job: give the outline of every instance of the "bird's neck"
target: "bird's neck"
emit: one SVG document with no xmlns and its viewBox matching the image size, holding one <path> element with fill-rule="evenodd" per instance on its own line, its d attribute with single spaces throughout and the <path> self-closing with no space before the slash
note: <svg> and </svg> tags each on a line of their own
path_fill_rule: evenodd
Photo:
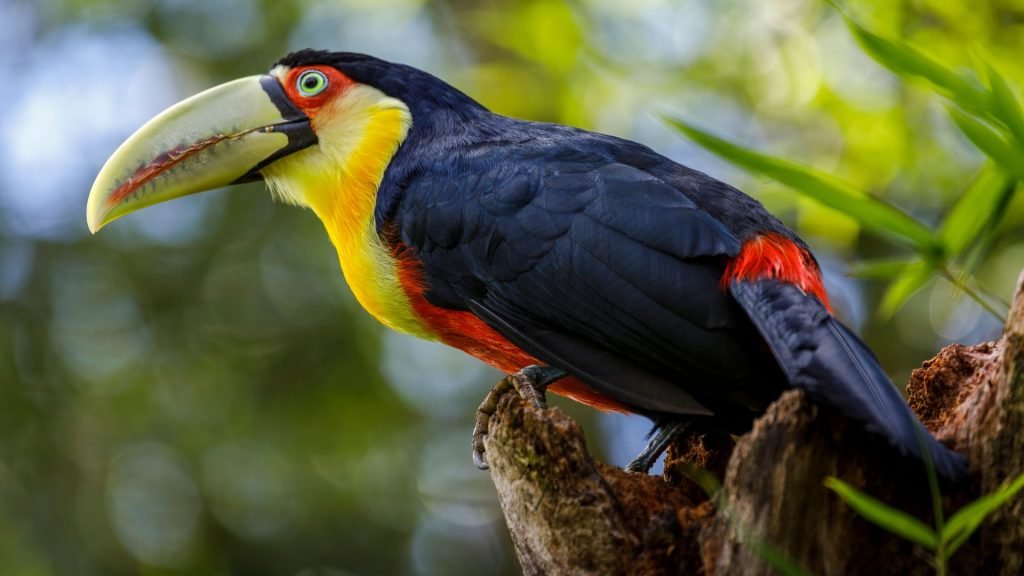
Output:
<svg viewBox="0 0 1024 576">
<path fill-rule="evenodd" d="M 275 193 L 287 201 L 310 207 L 323 223 L 337 251 L 342 270 L 348 284 L 359 303 L 378 320 L 393 329 L 429 339 L 434 337 L 413 312 L 399 279 L 398 260 L 377 231 L 374 216 L 378 190 L 387 166 L 409 131 L 411 119 L 408 109 L 397 100 L 386 99 L 368 104 L 358 122 L 353 123 L 351 110 L 347 110 L 345 124 L 334 126 L 324 123 L 317 127 L 319 145 L 304 157 L 297 158 L 304 166 L 284 166 L 265 175 Z"/>
</svg>

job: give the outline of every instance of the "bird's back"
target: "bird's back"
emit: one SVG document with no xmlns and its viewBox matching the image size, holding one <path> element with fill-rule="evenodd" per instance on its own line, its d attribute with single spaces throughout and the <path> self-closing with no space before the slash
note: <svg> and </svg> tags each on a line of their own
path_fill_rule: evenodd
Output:
<svg viewBox="0 0 1024 576">
<path fill-rule="evenodd" d="M 427 297 L 436 307 L 473 312 L 534 358 L 563 367 L 600 391 L 640 412 L 714 414 L 724 421 L 747 421 L 780 392 L 783 379 L 749 321 L 722 286 L 722 274 L 753 228 L 787 231 L 753 199 L 698 172 L 683 167 L 641 145 L 613 137 L 557 125 L 527 122 L 494 116 L 470 136 L 433 156 L 418 154 L 419 167 L 398 193 L 401 197 L 391 224 L 423 268 Z M 743 206 L 740 219 L 718 219 L 704 205 Z"/>
</svg>

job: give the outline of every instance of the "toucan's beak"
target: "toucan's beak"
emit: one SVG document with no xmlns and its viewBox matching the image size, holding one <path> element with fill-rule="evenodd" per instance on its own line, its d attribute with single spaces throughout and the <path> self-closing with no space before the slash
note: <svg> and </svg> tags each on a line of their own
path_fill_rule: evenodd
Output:
<svg viewBox="0 0 1024 576">
<path fill-rule="evenodd" d="M 261 179 L 259 170 L 282 157 L 317 143 L 307 116 L 290 102 L 277 79 L 268 75 L 243 78 L 212 88 L 173 106 L 148 122 L 121 145 L 104 165 L 92 187 L 87 206 L 87 220 L 90 231 L 95 232 L 114 219 L 149 205 L 227 185 Z"/>
</svg>

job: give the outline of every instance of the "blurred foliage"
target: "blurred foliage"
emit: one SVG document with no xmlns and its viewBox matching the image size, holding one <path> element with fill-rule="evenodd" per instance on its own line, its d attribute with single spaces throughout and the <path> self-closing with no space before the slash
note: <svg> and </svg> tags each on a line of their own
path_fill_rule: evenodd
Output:
<svg viewBox="0 0 1024 576">
<path fill-rule="evenodd" d="M 897 382 L 944 343 L 992 338 L 1001 328 L 979 306 L 930 274 L 904 281 L 910 298 L 890 321 L 875 316 L 893 270 L 911 271 L 917 252 L 865 232 L 850 214 L 795 196 L 775 181 L 749 176 L 681 138 L 655 115 L 695 119 L 708 130 L 776 157 L 792 158 L 907 215 L 964 253 L 960 265 L 1000 298 L 1008 299 L 1024 261 L 1024 199 L 999 184 L 1017 176 L 1021 125 L 1012 116 L 1017 87 L 1024 86 L 1024 7 L 1015 0 L 858 0 L 845 9 L 877 38 L 898 38 L 983 93 L 1002 117 L 988 117 L 965 105 L 952 118 L 924 72 L 904 81 L 869 58 L 832 6 L 813 0 L 305 0 L 2 0 L 0 4 L 0 124 L 0 551 L 0 574 L 410 574 L 515 573 L 517 569 L 488 478 L 472 469 L 468 447 L 474 407 L 498 376 L 459 354 L 386 333 L 355 305 L 340 276 L 332 248 L 312 214 L 276 204 L 258 184 L 207 194 L 145 210 L 90 238 L 83 219 L 86 192 L 103 161 L 127 135 L 164 107 L 207 86 L 261 71 L 290 49 L 312 47 L 362 51 L 429 69 L 503 114 L 572 124 L 631 138 L 744 189 L 797 228 L 815 249 L 839 313 L 865 335 Z M 573 408 L 587 426 L 592 446 L 622 464 L 642 446 L 645 420 L 605 417 Z M 874 262 L 873 277 L 849 278 L 847 262 Z M 975 201 L 1001 206 L 999 220 L 976 219 Z"/>
<path fill-rule="evenodd" d="M 986 494 L 964 506 L 947 520 L 943 519 L 940 497 L 937 492 L 932 492 L 936 503 L 935 528 L 931 527 L 909 514 L 878 500 L 837 478 L 830 477 L 825 480 L 825 486 L 832 490 L 857 513 L 869 521 L 895 534 L 920 546 L 932 554 L 929 560 L 939 576 L 947 575 L 949 559 L 970 537 L 981 525 L 985 519 L 1016 496 L 1024 486 L 1024 474 L 1007 481 L 992 493 Z"/>
<path fill-rule="evenodd" d="M 949 111 L 950 117 L 966 137 L 991 159 L 961 197 L 955 201 L 936 232 L 882 199 L 859 191 L 812 168 L 757 153 L 714 136 L 680 119 L 667 119 L 670 125 L 710 151 L 743 168 L 770 177 L 829 208 L 842 212 L 863 226 L 909 244 L 917 253 L 916 259 L 892 259 L 855 265 L 862 275 L 893 280 L 879 308 L 886 320 L 929 280 L 942 276 L 991 314 L 997 320 L 1004 320 L 1009 306 L 984 290 L 973 288 L 976 283 L 968 268 L 959 273 L 952 268 L 959 263 L 971 265 L 988 257 L 996 232 L 1019 180 L 1024 179 L 1024 117 L 1019 103 L 1005 79 L 989 64 L 982 62 L 988 86 L 981 85 L 976 78 L 960 75 L 897 39 L 885 38 L 865 29 L 844 13 L 848 27 L 866 53 L 888 69 L 905 78 L 920 77 L 929 81 L 935 90 L 946 95 L 954 106 Z M 838 11 L 844 11 L 841 3 L 832 2 Z"/>
</svg>

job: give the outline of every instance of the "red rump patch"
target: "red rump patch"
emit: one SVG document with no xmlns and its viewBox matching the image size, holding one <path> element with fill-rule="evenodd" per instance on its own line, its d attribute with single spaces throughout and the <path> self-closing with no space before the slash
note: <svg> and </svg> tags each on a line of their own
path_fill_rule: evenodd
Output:
<svg viewBox="0 0 1024 576">
<path fill-rule="evenodd" d="M 744 243 L 739 254 L 728 263 L 722 278 L 722 289 L 727 289 L 729 282 L 736 279 L 749 280 L 769 278 L 781 280 L 798 286 L 806 293 L 814 296 L 820 300 L 827 310 L 832 311 L 822 280 L 820 270 L 809 252 L 791 240 L 775 233 L 756 237 Z"/>
<path fill-rule="evenodd" d="M 396 252 L 400 282 L 410 302 L 411 307 L 420 320 L 446 344 L 461 350 L 505 373 L 514 373 L 528 366 L 542 363 L 512 343 L 470 312 L 445 309 L 430 304 L 424 296 L 424 285 L 420 263 L 408 249 L 400 247 Z M 565 377 L 549 386 L 550 391 L 603 411 L 631 412 L 626 406 L 597 392 L 583 382 L 573 377 Z"/>
</svg>

